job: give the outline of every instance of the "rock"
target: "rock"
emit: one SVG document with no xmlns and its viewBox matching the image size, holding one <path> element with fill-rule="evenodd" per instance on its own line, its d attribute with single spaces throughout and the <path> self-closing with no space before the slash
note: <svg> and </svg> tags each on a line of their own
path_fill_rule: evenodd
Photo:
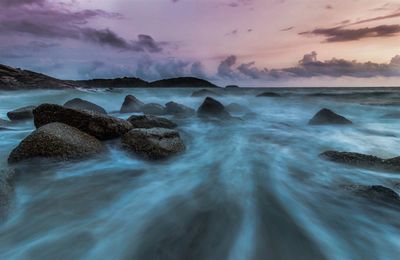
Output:
<svg viewBox="0 0 400 260">
<path fill-rule="evenodd" d="M 257 97 L 282 97 L 281 95 L 274 92 L 264 92 L 262 93 L 257 95 Z"/>
<path fill-rule="evenodd" d="M 328 109 L 325 108 L 321 110 L 309 121 L 310 126 L 311 125 L 316 125 L 335 124 L 352 124 L 352 122 L 344 117 L 335 113 L 332 111 Z"/>
<path fill-rule="evenodd" d="M 166 108 L 166 113 L 169 114 L 179 116 L 188 116 L 193 115 L 195 114 L 195 110 L 189 107 L 173 102 L 169 102 L 165 104 Z"/>
<path fill-rule="evenodd" d="M 197 111 L 197 115 L 200 117 L 208 117 L 227 118 L 231 118 L 231 115 L 226 110 L 223 104 L 222 104 L 218 101 L 210 97 L 207 97 L 200 106 Z"/>
<path fill-rule="evenodd" d="M 221 95 L 213 91 L 206 89 L 201 89 L 203 90 L 194 91 L 191 96 L 192 97 L 198 97 L 215 96 L 219 96 Z"/>
<path fill-rule="evenodd" d="M 13 184 L 16 173 L 15 170 L 0 170 L 0 220 L 6 217 L 11 202 L 11 198 L 13 194 L 14 190 L 14 186 Z"/>
<path fill-rule="evenodd" d="M 177 125 L 173 122 L 165 118 L 158 117 L 149 115 L 145 115 L 141 116 L 132 116 L 127 120 L 132 124 L 133 128 L 166 128 L 171 129 L 177 127 Z"/>
<path fill-rule="evenodd" d="M 226 88 L 224 89 L 236 89 L 241 88 L 239 86 L 235 85 L 228 85 L 224 87 Z"/>
<path fill-rule="evenodd" d="M 75 109 L 91 111 L 96 112 L 102 114 L 107 114 L 106 110 L 103 108 L 91 102 L 78 98 L 74 98 L 74 99 L 67 101 L 64 105 L 64 107 Z"/>
<path fill-rule="evenodd" d="M 383 159 L 375 156 L 362 154 L 358 153 L 349 152 L 327 151 L 319 155 L 325 159 L 333 162 L 345 164 L 359 167 L 380 169 L 392 171 L 400 171 L 400 157 L 396 157 L 388 159 Z"/>
<path fill-rule="evenodd" d="M 250 110 L 246 107 L 236 103 L 232 103 L 226 106 L 226 110 L 231 113 L 240 113 L 249 112 Z"/>
<path fill-rule="evenodd" d="M 8 159 L 8 163 L 15 163 L 36 158 L 48 158 L 60 160 L 70 160 L 83 158 L 97 154 L 103 151 L 103 146 L 101 142 L 95 138 L 75 128 L 59 122 L 44 125 L 33 132 L 20 143 L 11 153 Z"/>
<path fill-rule="evenodd" d="M 219 87 L 210 82 L 203 79 L 192 77 L 177 77 L 179 78 L 174 78 L 164 79 L 152 82 L 149 85 L 149 87 L 154 88 L 215 88 Z"/>
<path fill-rule="evenodd" d="M 185 150 L 185 146 L 179 135 L 177 131 L 168 129 L 160 128 L 152 128 L 150 129 L 134 129 L 125 134 L 122 138 L 122 145 L 124 149 L 131 152 L 147 158 L 156 160 L 159 159 L 163 159 L 167 157 L 181 152 Z"/>
<path fill-rule="evenodd" d="M 165 107 L 162 106 L 162 105 L 155 103 L 151 103 L 147 104 L 142 107 L 142 111 L 144 114 L 157 115 L 165 115 L 166 113 Z"/>
<path fill-rule="evenodd" d="M 32 112 L 34 108 L 35 110 L 35 106 L 28 106 L 20 108 L 14 110 L 7 113 L 8 118 L 13 121 L 22 120 L 26 120 L 31 119 L 33 118 L 33 114 Z"/>
<path fill-rule="evenodd" d="M 367 186 L 363 185 L 347 185 L 346 184 L 345 189 L 350 191 L 354 194 L 360 197 L 370 200 L 374 202 L 386 203 L 395 206 L 400 206 L 400 197 L 396 192 L 391 189 L 384 186 L 378 185 Z"/>
<path fill-rule="evenodd" d="M 11 122 L 7 120 L 1 119 L 0 117 L 0 128 L 7 127 L 11 124 Z"/>
<path fill-rule="evenodd" d="M 142 108 L 144 105 L 144 103 L 132 95 L 127 95 L 121 107 L 120 112 L 121 113 L 127 113 L 142 112 Z"/>
<path fill-rule="evenodd" d="M 106 140 L 120 137 L 132 128 L 131 124 L 125 120 L 98 113 L 67 108 L 58 105 L 50 104 L 43 104 L 33 110 L 35 126 L 38 128 L 44 125 L 54 122 L 60 122 L 79 129 L 80 130 L 101 140 Z"/>
</svg>

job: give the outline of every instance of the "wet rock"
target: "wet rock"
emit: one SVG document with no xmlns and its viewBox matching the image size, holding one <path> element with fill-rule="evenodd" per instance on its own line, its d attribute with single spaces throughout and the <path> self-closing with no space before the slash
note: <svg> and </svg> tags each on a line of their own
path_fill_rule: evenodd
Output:
<svg viewBox="0 0 400 260">
<path fill-rule="evenodd" d="M 35 106 L 28 106 L 20 108 L 14 110 L 7 113 L 8 118 L 13 121 L 22 120 L 26 120 L 31 119 L 33 118 L 33 114 L 32 112 L 34 108 L 35 110 Z"/>
<path fill-rule="evenodd" d="M 155 103 L 148 103 L 150 104 L 146 104 L 142 107 L 142 111 L 144 114 L 155 115 L 165 115 L 166 113 L 165 107 L 162 106 L 162 105 Z"/>
<path fill-rule="evenodd" d="M 358 196 L 372 201 L 374 202 L 385 203 L 395 206 L 400 206 L 400 197 L 396 192 L 391 189 L 384 186 L 378 185 L 367 186 L 363 185 L 346 185 L 344 188 L 349 191 Z"/>
<path fill-rule="evenodd" d="M 97 154 L 103 151 L 103 146 L 101 142 L 95 138 L 75 128 L 59 122 L 44 125 L 33 132 L 20 143 L 11 153 L 8 159 L 8 163 L 15 163 L 26 160 L 37 158 L 48 158 L 60 160 L 66 160 L 79 159 Z"/>
<path fill-rule="evenodd" d="M 12 197 L 14 191 L 14 187 L 13 182 L 14 182 L 14 178 L 16 174 L 15 170 L 0 170 L 0 220 L 6 217 L 11 201 L 11 197 Z"/>
<path fill-rule="evenodd" d="M 179 135 L 177 131 L 168 129 L 160 128 L 153 128 L 149 129 L 134 129 L 125 134 L 122 138 L 122 147 L 128 151 L 133 153 L 153 160 L 162 159 L 181 152 L 185 150 L 185 146 Z"/>
<path fill-rule="evenodd" d="M 142 108 L 144 105 L 144 103 L 132 95 L 127 95 L 121 107 L 120 112 L 123 113 L 127 113 L 142 112 Z"/>
<path fill-rule="evenodd" d="M 197 111 L 197 115 L 200 117 L 208 117 L 227 118 L 231 118 L 231 115 L 226 110 L 223 104 L 216 100 L 210 97 L 207 97 L 200 106 Z"/>
<path fill-rule="evenodd" d="M 226 106 L 226 110 L 231 113 L 243 113 L 251 111 L 246 107 L 242 105 L 236 103 L 232 103 Z"/>
<path fill-rule="evenodd" d="M 328 109 L 325 108 L 321 110 L 316 114 L 314 116 L 309 122 L 310 125 L 316 125 L 335 124 L 352 124 L 352 122 L 346 118 L 340 115 L 339 115 L 332 111 Z"/>
<path fill-rule="evenodd" d="M 195 114 L 195 110 L 189 107 L 173 102 L 169 102 L 165 104 L 166 108 L 166 113 L 169 114 L 177 116 L 190 116 Z"/>
<path fill-rule="evenodd" d="M 281 97 L 281 95 L 274 92 L 264 92 L 262 93 L 257 95 L 257 97 Z"/>
<path fill-rule="evenodd" d="M 103 108 L 91 102 L 78 98 L 74 98 L 74 99 L 67 101 L 64 105 L 64 107 L 75 109 L 84 110 L 95 112 L 102 114 L 107 114 L 106 110 Z"/>
<path fill-rule="evenodd" d="M 198 97 L 215 96 L 219 96 L 221 95 L 213 91 L 206 89 L 201 89 L 203 90 L 194 91 L 191 96 L 194 97 Z"/>
<path fill-rule="evenodd" d="M 133 128 L 166 128 L 171 129 L 177 127 L 177 124 L 165 118 L 148 115 L 145 115 L 141 116 L 132 116 L 127 120 L 132 124 Z"/>
<path fill-rule="evenodd" d="M 388 159 L 383 159 L 375 156 L 357 153 L 349 152 L 329 151 L 320 154 L 321 157 L 325 159 L 333 162 L 345 164 L 359 167 L 380 169 L 392 171 L 400 171 L 400 157 L 396 157 Z"/>
<path fill-rule="evenodd" d="M 101 140 L 105 140 L 117 138 L 129 131 L 132 127 L 130 123 L 124 120 L 106 115 L 88 111 L 77 110 L 63 107 L 58 105 L 50 104 L 42 104 L 33 111 L 35 126 L 38 128 L 44 125 L 54 122 L 60 122 L 79 129 L 80 130 Z"/>
</svg>

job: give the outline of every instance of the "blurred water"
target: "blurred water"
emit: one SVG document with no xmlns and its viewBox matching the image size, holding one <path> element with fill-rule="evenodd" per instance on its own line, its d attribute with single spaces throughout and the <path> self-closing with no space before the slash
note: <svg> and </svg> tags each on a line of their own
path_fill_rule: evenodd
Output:
<svg viewBox="0 0 400 260">
<path fill-rule="evenodd" d="M 224 95 L 216 99 L 226 104 L 233 102 L 244 105 L 256 114 L 252 117 L 245 117 L 241 123 L 214 124 L 201 121 L 196 118 L 174 119 L 187 146 L 186 153 L 161 162 L 149 162 L 124 153 L 118 147 L 117 142 L 108 142 L 109 152 L 87 161 L 68 163 L 42 163 L 24 167 L 15 184 L 15 194 L 7 219 L 0 224 L 0 259 L 341 259 L 397 259 L 400 254 L 400 211 L 372 204 L 346 193 L 339 187 L 343 184 L 385 185 L 400 193 L 400 175 L 338 165 L 320 159 L 317 154 L 331 149 L 371 154 L 386 158 L 399 156 L 400 134 L 399 119 L 388 119 L 381 116 L 390 112 L 400 112 L 398 89 L 279 89 L 282 98 L 255 98 L 260 89 L 226 91 L 218 90 Z M 120 115 L 118 111 L 126 94 L 133 94 L 146 103 L 154 102 L 164 104 L 172 100 L 197 109 L 203 98 L 190 98 L 191 89 L 117 89 L 112 91 L 86 92 L 75 90 L 56 91 L 0 92 L 0 118 L 5 118 L 8 111 L 21 106 L 40 104 L 46 102 L 62 104 L 71 98 L 80 97 L 101 105 L 111 114 L 125 118 L 130 115 Z M 30 121 L 0 132 L 0 168 L 7 168 L 8 153 L 35 128 Z M 308 120 L 323 106 L 345 116 L 355 123 L 351 126 L 307 126 Z"/>
</svg>

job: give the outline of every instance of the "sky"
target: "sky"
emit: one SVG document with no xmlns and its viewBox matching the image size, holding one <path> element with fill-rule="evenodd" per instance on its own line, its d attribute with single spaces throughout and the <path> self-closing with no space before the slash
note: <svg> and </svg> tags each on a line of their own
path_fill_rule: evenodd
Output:
<svg viewBox="0 0 400 260">
<path fill-rule="evenodd" d="M 149 81 L 172 77 L 187 76 L 201 77 L 219 84 L 237 84 L 245 86 L 391 86 L 400 85 L 400 1 L 363 0 L 124 0 L 0 0 L 0 63 L 40 72 L 62 79 L 112 78 L 125 76 L 142 78 Z"/>
</svg>

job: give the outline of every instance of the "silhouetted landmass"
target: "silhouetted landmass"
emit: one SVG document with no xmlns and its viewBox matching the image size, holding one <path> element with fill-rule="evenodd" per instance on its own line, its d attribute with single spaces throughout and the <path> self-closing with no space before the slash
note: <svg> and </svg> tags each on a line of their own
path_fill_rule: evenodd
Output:
<svg viewBox="0 0 400 260">
<path fill-rule="evenodd" d="M 192 88 L 216 88 L 217 86 L 209 81 L 193 77 L 183 77 L 164 79 L 152 82 L 148 82 L 139 78 L 131 77 L 127 77 L 111 79 L 72 80 L 61 80 L 42 74 L 26 70 L 15 68 L 0 64 L 0 90 L 10 90 L 33 89 L 54 89 L 77 88 L 77 87 L 84 88 L 168 88 L 172 87 L 179 88 L 183 88 L 187 87 Z"/>
<path fill-rule="evenodd" d="M 74 83 L 61 80 L 42 74 L 26 70 L 15 68 L 0 64 L 0 90 L 9 90 L 32 89 L 58 89 L 73 88 L 77 86 L 73 84 Z"/>
</svg>

